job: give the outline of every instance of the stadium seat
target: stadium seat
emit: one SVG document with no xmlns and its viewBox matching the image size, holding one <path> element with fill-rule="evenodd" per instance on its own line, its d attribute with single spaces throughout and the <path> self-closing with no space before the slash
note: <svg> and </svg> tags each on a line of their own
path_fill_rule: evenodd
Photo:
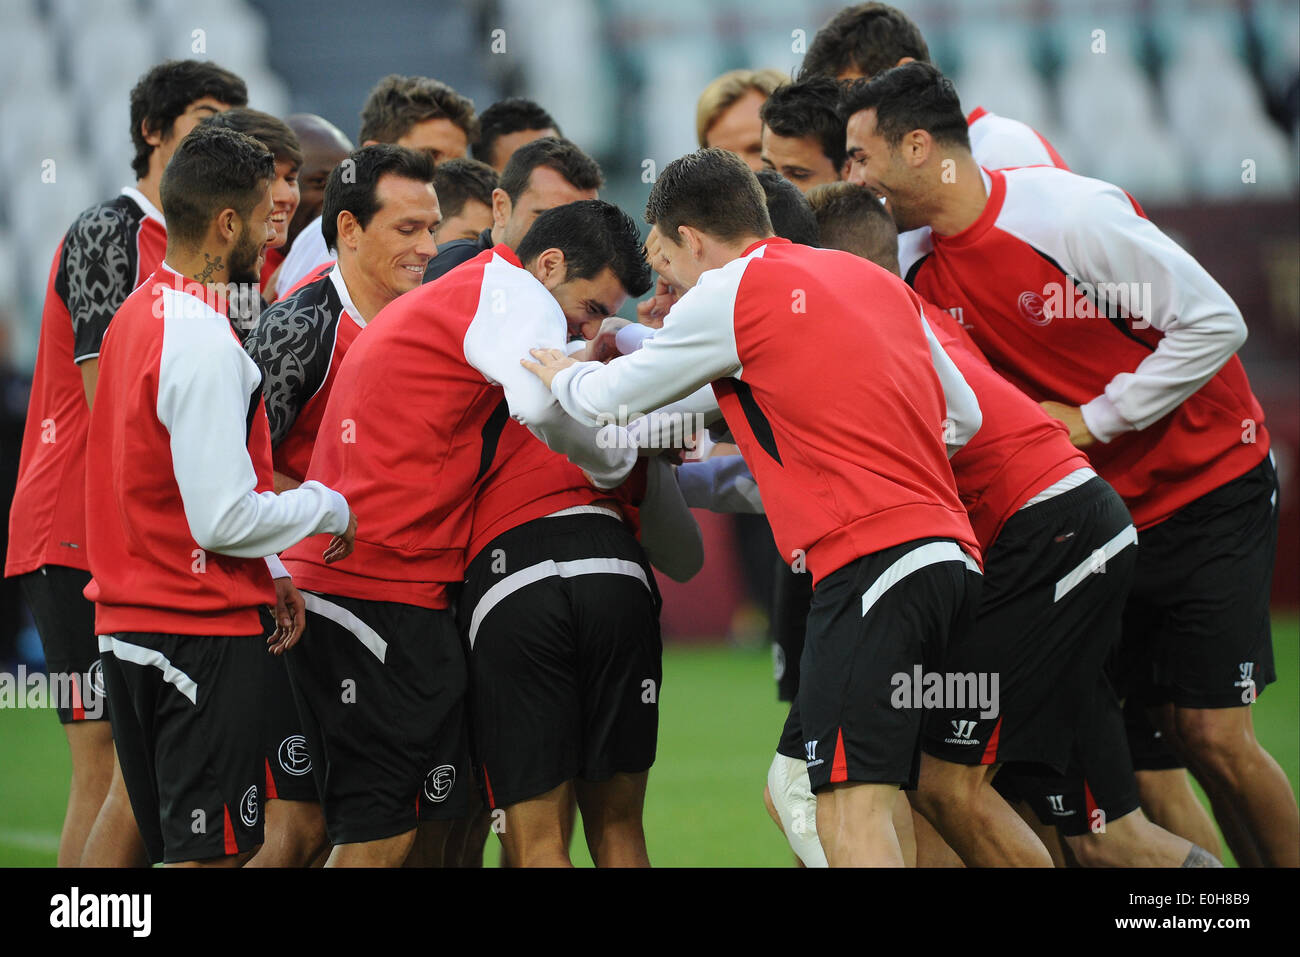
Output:
<svg viewBox="0 0 1300 957">
<path fill-rule="evenodd" d="M 1197 191 L 1205 195 L 1244 198 L 1257 194 L 1285 195 L 1295 181 L 1295 162 L 1286 138 L 1264 111 L 1261 92 L 1236 55 L 1224 44 L 1223 35 L 1204 19 L 1183 28 L 1178 50 L 1163 76 L 1163 86 L 1172 127 L 1191 163 Z M 1242 182 L 1242 163 L 1247 160 L 1255 161 L 1254 182 Z"/>
</svg>

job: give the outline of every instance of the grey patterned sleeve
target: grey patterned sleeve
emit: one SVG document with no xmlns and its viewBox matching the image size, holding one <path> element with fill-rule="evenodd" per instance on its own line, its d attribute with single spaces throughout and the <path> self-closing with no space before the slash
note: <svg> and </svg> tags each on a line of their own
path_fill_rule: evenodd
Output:
<svg viewBox="0 0 1300 957">
<path fill-rule="evenodd" d="M 63 256 L 67 290 L 66 301 L 74 331 L 74 360 L 78 362 L 97 357 L 110 320 L 134 288 L 138 255 L 135 246 L 135 225 L 126 212 L 105 204 L 88 210 L 76 220 L 65 238 Z"/>
<path fill-rule="evenodd" d="M 302 409 L 323 384 L 329 369 L 336 326 L 327 310 L 315 302 L 305 302 L 299 297 L 292 297 L 275 304 L 263 314 L 257 327 L 244 343 L 246 350 L 262 370 L 264 399 L 273 445 L 278 446 L 289 433 Z"/>
</svg>

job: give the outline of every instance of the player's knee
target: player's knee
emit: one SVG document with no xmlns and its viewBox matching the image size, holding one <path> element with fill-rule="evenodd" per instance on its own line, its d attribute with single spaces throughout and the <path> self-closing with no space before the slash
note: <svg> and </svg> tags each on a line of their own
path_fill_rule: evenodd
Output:
<svg viewBox="0 0 1300 957">
<path fill-rule="evenodd" d="M 1177 717 L 1178 734 L 1192 759 L 1200 769 L 1217 777 L 1230 777 L 1240 762 L 1251 759 L 1258 748 L 1243 719 L 1245 714 L 1238 714 L 1238 709 L 1192 709 L 1179 711 Z"/>
</svg>

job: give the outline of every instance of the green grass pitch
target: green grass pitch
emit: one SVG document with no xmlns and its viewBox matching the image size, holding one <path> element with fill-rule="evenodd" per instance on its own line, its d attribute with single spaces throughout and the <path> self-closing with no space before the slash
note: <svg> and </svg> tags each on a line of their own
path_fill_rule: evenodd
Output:
<svg viewBox="0 0 1300 957">
<path fill-rule="evenodd" d="M 651 861 L 660 866 L 790 866 L 791 857 L 782 838 L 768 819 L 761 800 L 762 786 L 786 710 L 776 702 L 769 653 L 719 647 L 671 646 L 665 652 L 658 758 L 650 776 L 645 823 Z M 0 710 L 0 866 L 48 866 L 54 863 L 70 771 L 65 741 L 53 711 Z M 1286 770 L 1294 790 L 1300 787 L 1300 618 L 1279 615 L 1273 627 L 1279 681 L 1256 704 L 1255 726 L 1260 740 Z M 574 845 L 576 863 L 591 865 L 580 837 Z M 496 861 L 494 839 L 489 844 L 488 861 Z"/>
</svg>

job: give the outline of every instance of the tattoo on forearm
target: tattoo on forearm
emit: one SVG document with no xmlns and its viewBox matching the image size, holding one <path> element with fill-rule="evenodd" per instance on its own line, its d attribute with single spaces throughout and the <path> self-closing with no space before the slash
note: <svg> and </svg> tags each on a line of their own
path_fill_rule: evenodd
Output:
<svg viewBox="0 0 1300 957">
<path fill-rule="evenodd" d="M 1181 866 L 1183 868 L 1220 868 L 1224 866 L 1218 859 L 1199 846 L 1193 845 Z"/>
<path fill-rule="evenodd" d="M 204 253 L 206 263 L 200 273 L 194 277 L 201 283 L 207 283 L 212 277 L 215 272 L 225 267 L 221 256 L 213 257 L 205 251 Z"/>
</svg>

